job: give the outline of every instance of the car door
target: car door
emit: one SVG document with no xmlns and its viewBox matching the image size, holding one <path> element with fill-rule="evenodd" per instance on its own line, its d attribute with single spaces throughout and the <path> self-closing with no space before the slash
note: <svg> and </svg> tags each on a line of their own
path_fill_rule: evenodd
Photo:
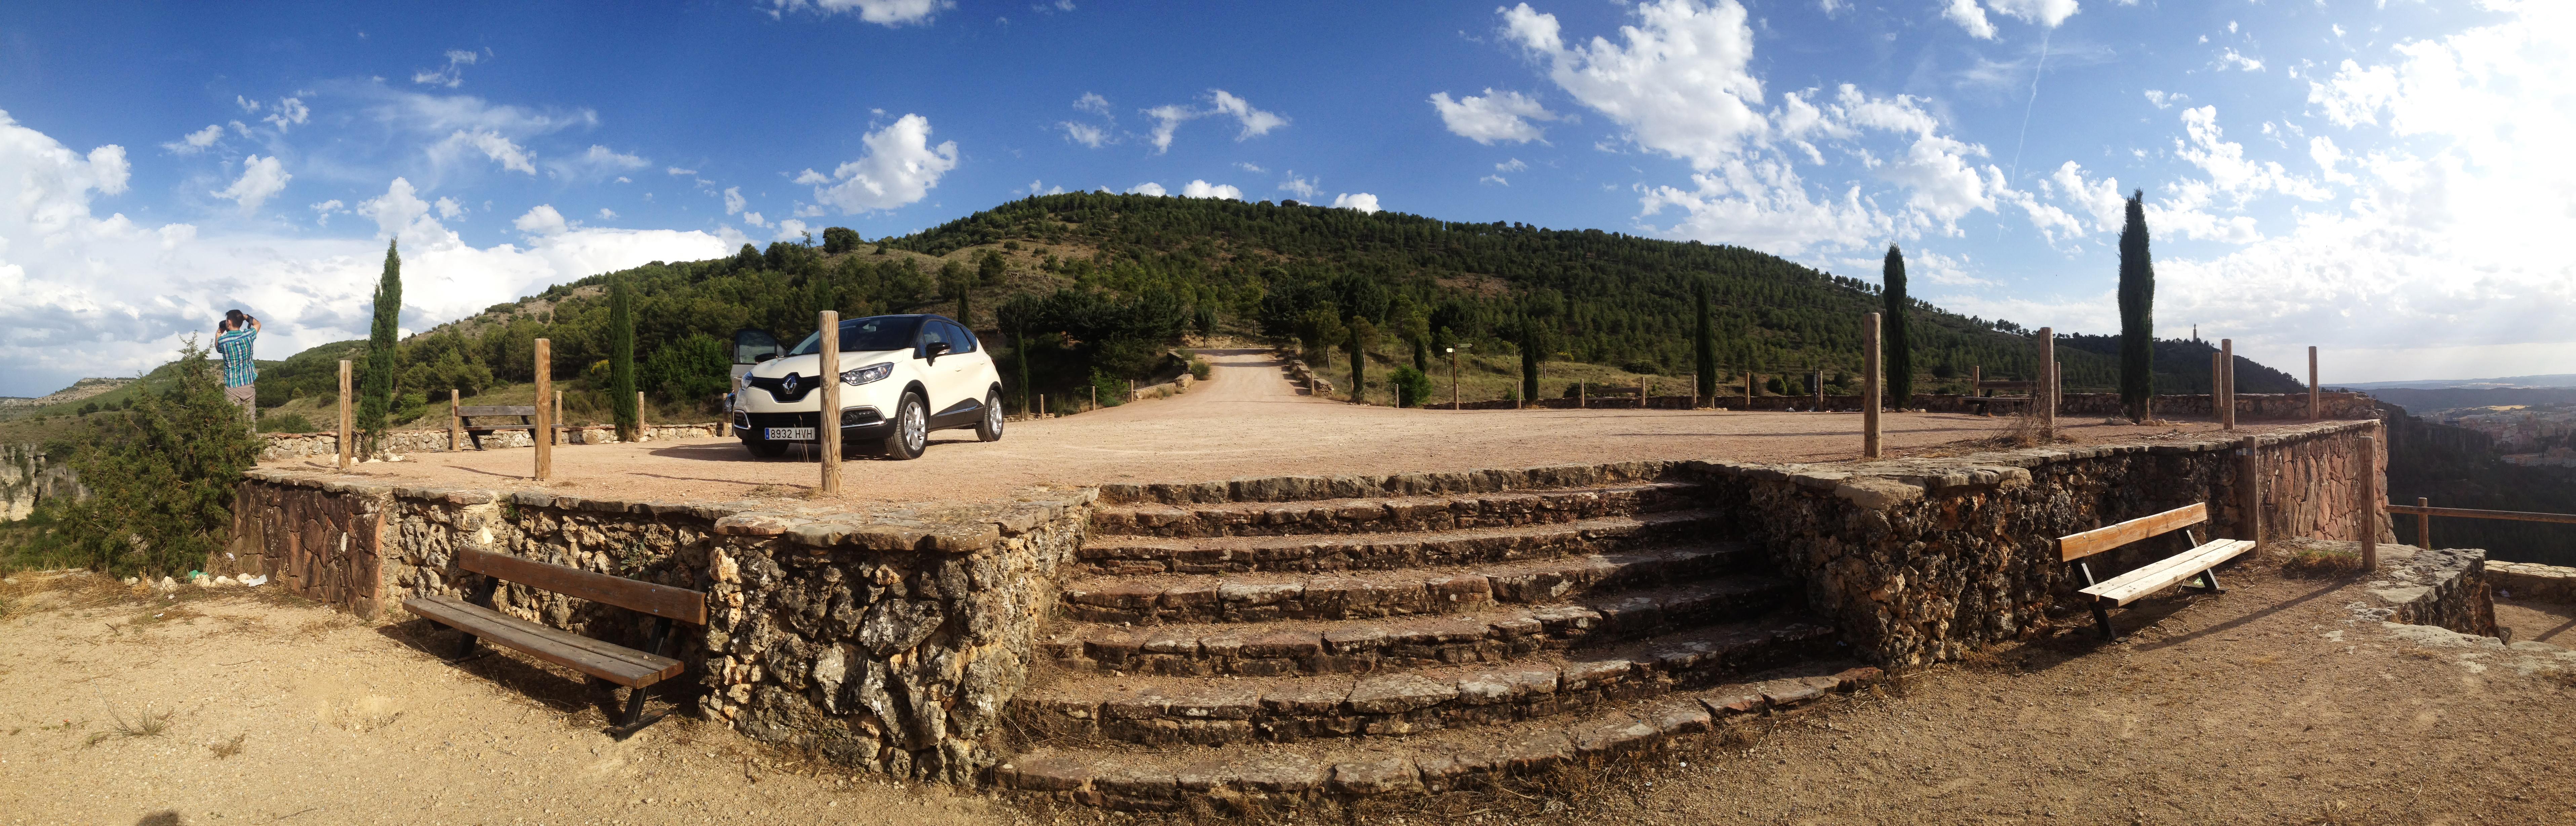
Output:
<svg viewBox="0 0 2576 826">
<path fill-rule="evenodd" d="M 932 344 L 947 344 L 953 349 L 956 345 L 953 328 L 938 318 L 926 318 L 921 325 L 915 352 L 916 366 L 923 385 L 928 409 L 934 428 L 940 425 L 940 419 L 958 400 L 954 372 L 959 360 L 947 357 L 932 357 L 931 352 Z"/>
<path fill-rule="evenodd" d="M 956 411 L 962 420 L 972 422 L 974 413 L 986 399 L 986 394 L 989 389 L 986 366 L 990 356 L 980 351 L 980 343 L 972 333 L 961 325 L 951 323 L 948 327 L 953 357 L 942 357 L 940 366 L 951 369 L 950 375 L 953 390 L 957 395 Z"/>
</svg>

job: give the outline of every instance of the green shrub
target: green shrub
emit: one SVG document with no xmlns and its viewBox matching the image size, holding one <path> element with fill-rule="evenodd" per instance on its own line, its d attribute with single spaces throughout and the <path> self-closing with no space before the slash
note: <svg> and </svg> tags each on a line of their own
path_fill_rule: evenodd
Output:
<svg viewBox="0 0 2576 826">
<path fill-rule="evenodd" d="M 1399 407 L 1420 407 L 1428 400 L 1433 390 L 1433 384 L 1429 377 L 1410 365 L 1400 365 L 1391 374 L 1389 380 L 1397 392 Z"/>
<path fill-rule="evenodd" d="M 214 364 L 192 336 L 182 345 L 172 383 L 165 388 L 137 394 L 133 410 L 103 414 L 84 424 L 70 462 L 91 496 L 63 507 L 58 529 L 65 543 L 63 558 L 116 576 L 180 574 L 205 565 L 209 554 L 220 550 L 229 532 L 234 485 L 243 470 L 255 464 L 260 441 L 243 426 L 240 409 L 227 400 Z"/>
<path fill-rule="evenodd" d="M 649 392 L 658 392 L 669 400 L 704 405 L 712 398 L 725 392 L 729 388 L 731 361 L 724 343 L 710 336 L 692 335 L 656 350 L 640 364 L 637 370 L 637 384 Z"/>
<path fill-rule="evenodd" d="M 262 433 L 306 433 L 317 432 L 318 428 L 302 412 L 263 416 L 259 421 L 258 430 Z"/>
<path fill-rule="evenodd" d="M 1206 381 L 1212 373 L 1212 366 L 1204 360 L 1194 358 L 1189 361 L 1189 371 L 1195 380 Z"/>
<path fill-rule="evenodd" d="M 1094 371 L 1089 388 L 1096 392 L 1100 407 L 1109 407 L 1121 405 L 1127 402 L 1128 385 L 1127 381 L 1104 371 Z"/>
</svg>

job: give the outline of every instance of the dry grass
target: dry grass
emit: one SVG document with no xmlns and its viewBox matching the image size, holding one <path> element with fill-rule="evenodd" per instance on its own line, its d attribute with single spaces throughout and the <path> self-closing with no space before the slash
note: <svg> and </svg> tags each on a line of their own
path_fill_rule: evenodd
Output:
<svg viewBox="0 0 2576 826">
<path fill-rule="evenodd" d="M 176 715 L 176 709 L 155 713 L 147 708 L 132 720 L 128 720 L 111 705 L 107 710 L 114 722 L 112 730 L 93 733 L 85 742 L 85 746 L 93 746 L 112 737 L 138 738 L 160 736 L 169 732 L 171 718 Z"/>
<path fill-rule="evenodd" d="M 2281 570 L 2285 576 L 2304 579 L 2316 579 L 2335 578 L 2357 573 L 2362 569 L 2358 555 L 2344 552 L 2319 549 L 2306 549 L 2298 551 L 2282 564 Z"/>
<path fill-rule="evenodd" d="M 235 756 L 242 752 L 247 733 L 245 732 L 236 735 L 228 741 L 212 743 L 208 745 L 214 756 L 219 759 Z"/>
</svg>

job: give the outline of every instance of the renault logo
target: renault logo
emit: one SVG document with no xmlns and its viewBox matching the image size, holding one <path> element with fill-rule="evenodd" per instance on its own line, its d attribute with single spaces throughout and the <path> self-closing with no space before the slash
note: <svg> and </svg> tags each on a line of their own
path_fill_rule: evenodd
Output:
<svg viewBox="0 0 2576 826">
<path fill-rule="evenodd" d="M 782 392 L 793 394 L 797 388 L 799 377 L 796 373 L 791 372 L 782 379 L 781 386 Z"/>
</svg>

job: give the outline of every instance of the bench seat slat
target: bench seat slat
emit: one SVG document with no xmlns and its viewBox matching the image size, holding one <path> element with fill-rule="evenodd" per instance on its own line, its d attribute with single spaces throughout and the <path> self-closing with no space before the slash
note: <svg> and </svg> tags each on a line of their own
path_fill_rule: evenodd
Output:
<svg viewBox="0 0 2576 826">
<path fill-rule="evenodd" d="M 584 600 L 609 604 L 694 625 L 707 624 L 706 595 L 701 592 L 477 550 L 468 548 L 459 550 L 456 563 L 463 569 Z"/>
<path fill-rule="evenodd" d="M 2082 590 L 2081 593 L 2112 601 L 2123 606 L 2142 597 L 2191 578 L 2253 548 L 2255 543 L 2248 540 L 2217 539 L 2177 555 L 2163 559 Z"/>
<path fill-rule="evenodd" d="M 2139 540 L 2167 533 L 2208 520 L 2206 504 L 2195 503 L 2188 506 L 2060 538 L 2061 561 L 2067 562 L 2126 545 Z"/>
<path fill-rule="evenodd" d="M 646 686 L 681 674 L 685 667 L 683 661 L 619 647 L 550 627 L 531 624 L 447 595 L 406 598 L 403 606 L 413 613 L 493 642 L 628 687 Z"/>
</svg>

